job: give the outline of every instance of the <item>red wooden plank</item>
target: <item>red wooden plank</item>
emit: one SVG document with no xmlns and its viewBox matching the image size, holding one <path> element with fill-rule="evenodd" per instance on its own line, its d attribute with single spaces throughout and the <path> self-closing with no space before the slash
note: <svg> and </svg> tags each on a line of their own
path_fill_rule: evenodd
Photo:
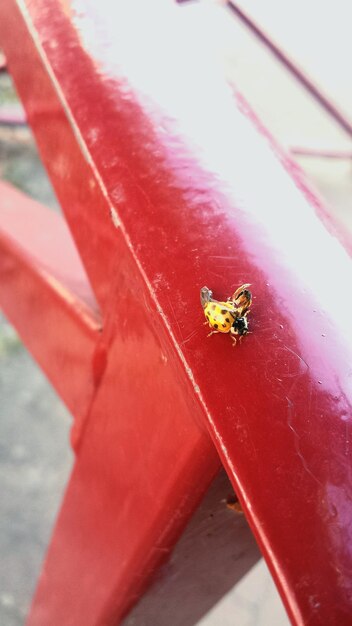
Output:
<svg viewBox="0 0 352 626">
<path fill-rule="evenodd" d="M 116 266 L 116 280 L 111 302 L 111 314 L 104 328 L 101 343 L 102 376 L 78 452 L 73 473 L 67 490 L 27 626 L 83 624 L 87 626 L 116 624 L 139 595 L 156 566 L 165 560 L 189 517 L 220 466 L 219 458 L 202 422 L 201 408 L 182 372 L 182 366 L 170 343 L 159 314 L 131 258 L 127 246 L 118 244 L 119 260 Z"/>
<path fill-rule="evenodd" d="M 261 137 L 249 119 L 236 109 L 230 90 L 208 62 L 206 48 L 196 38 L 197 28 L 185 26 L 180 8 L 160 4 L 157 21 L 149 5 L 82 2 L 72 15 L 69 3 L 35 0 L 19 8 L 9 0 L 0 5 L 0 34 L 44 156 L 95 285 L 111 315 L 110 355 L 82 445 L 33 610 L 32 624 L 66 623 L 88 605 L 92 619 L 83 623 L 110 623 L 131 600 L 153 561 L 151 549 L 156 536 L 167 532 L 167 502 L 174 487 L 178 510 L 187 489 L 198 488 L 204 465 L 205 441 L 197 448 L 197 436 L 189 434 L 195 407 L 181 404 L 195 397 L 280 590 L 292 620 L 298 624 L 350 625 L 352 612 L 351 589 L 352 556 L 349 546 L 351 504 L 350 455 L 351 385 L 351 302 L 341 299 L 352 278 L 351 263 L 321 205 L 295 166 L 275 146 L 268 133 Z M 206 339 L 198 299 L 199 288 L 206 283 L 222 298 L 243 281 L 252 282 L 255 299 L 251 317 L 252 335 L 234 350 L 227 336 Z M 175 417 L 166 398 L 181 409 L 176 422 L 193 444 L 179 461 L 173 444 Z M 162 387 L 150 372 L 166 349 L 172 371 Z M 156 497 L 160 476 L 164 480 L 157 512 L 147 510 Z M 19 35 L 27 63 L 21 58 L 9 32 Z M 162 434 L 152 447 L 153 461 L 144 448 L 156 432 Z M 114 279 L 117 291 L 107 306 L 107 292 Z M 121 394 L 112 391 L 119 374 L 122 378 Z M 173 483 L 166 482 L 170 468 L 179 475 Z M 101 197 L 95 196 L 89 183 L 93 176 Z M 133 480 L 125 472 L 130 461 Z M 187 471 L 193 457 L 196 470 Z M 172 381 L 180 384 L 180 398 Z M 130 317 L 138 311 L 137 325 Z M 142 361 L 143 373 L 134 369 Z M 139 418 L 147 405 L 145 421 Z M 113 572 L 113 583 L 104 590 Z"/>
<path fill-rule="evenodd" d="M 81 419 L 87 410 L 94 390 L 92 368 L 93 355 L 99 335 L 100 323 L 95 301 L 69 232 L 61 216 L 35 202 L 5 183 L 0 183 L 0 303 L 5 313 L 17 329 L 24 341 L 44 370 L 64 401 L 75 416 Z"/>
<path fill-rule="evenodd" d="M 36 139 L 44 162 L 50 164 L 50 171 L 55 171 L 55 188 L 56 194 L 64 211 L 74 239 L 79 248 L 81 257 L 94 291 L 100 304 L 105 302 L 109 293 L 111 268 L 114 261 L 113 251 L 115 234 L 115 229 L 110 216 L 111 204 L 107 197 L 85 141 L 81 135 L 76 121 L 71 115 L 69 106 L 46 62 L 45 54 L 39 42 L 33 46 L 33 42 L 23 23 L 17 20 L 16 16 L 11 9 L 0 25 L 1 39 L 4 44 L 10 33 L 17 32 L 19 37 L 23 37 L 23 45 L 12 47 L 11 61 L 14 65 L 12 76 L 15 80 L 17 90 L 25 105 L 27 121 L 36 129 Z M 100 215 L 100 220 L 88 219 L 83 207 L 94 206 L 95 216 Z M 33 78 L 28 82 L 27 66 L 33 54 L 35 58 Z M 2 4 L 1 11 L 6 9 Z M 70 64 L 76 62 L 72 58 Z"/>
</svg>

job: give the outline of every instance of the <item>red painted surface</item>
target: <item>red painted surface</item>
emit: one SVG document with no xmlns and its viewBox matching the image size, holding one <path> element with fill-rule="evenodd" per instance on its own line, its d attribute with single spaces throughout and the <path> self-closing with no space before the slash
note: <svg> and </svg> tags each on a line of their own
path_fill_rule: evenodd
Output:
<svg viewBox="0 0 352 626">
<path fill-rule="evenodd" d="M 351 475 L 352 332 L 350 323 L 352 303 L 343 297 L 352 279 L 351 262 L 319 200 L 262 129 L 236 108 L 231 91 L 208 60 L 206 46 L 194 39 L 197 30 L 173 4 L 159 3 L 157 21 L 149 5 L 134 2 L 114 7 L 106 2 L 38 0 L 27 3 L 28 14 L 21 13 L 13 1 L 4 0 L 0 7 L 0 35 L 29 118 L 104 313 L 104 329 L 97 365 L 98 387 L 29 623 L 36 626 L 47 624 L 113 624 L 135 598 L 149 572 L 172 542 L 217 466 L 202 425 L 206 425 L 237 492 L 294 623 L 344 626 L 352 620 Z M 234 349 L 227 335 L 206 339 L 198 289 L 206 283 L 217 299 L 228 295 L 242 282 L 251 282 L 255 299 L 250 317 L 252 334 Z M 23 47 L 14 46 L 15 32 Z"/>
<path fill-rule="evenodd" d="M 75 417 L 82 419 L 88 408 L 94 389 L 94 383 L 91 365 L 101 325 L 99 313 L 82 265 L 66 225 L 61 216 L 27 197 L 7 184 L 0 182 L 0 301 L 2 309 L 17 329 L 23 339 Z"/>
<path fill-rule="evenodd" d="M 182 369 L 152 300 L 136 268 L 132 266 L 129 252 L 122 241 L 119 245 L 119 263 L 116 267 L 116 279 L 111 296 L 111 312 L 103 331 L 101 346 L 106 348 L 105 365 L 78 450 L 76 463 L 67 490 L 28 623 L 28 626 L 74 624 L 116 624 L 129 607 L 136 601 L 153 571 L 166 558 L 184 526 L 220 466 L 219 458 L 202 422 L 202 411 Z"/>
</svg>

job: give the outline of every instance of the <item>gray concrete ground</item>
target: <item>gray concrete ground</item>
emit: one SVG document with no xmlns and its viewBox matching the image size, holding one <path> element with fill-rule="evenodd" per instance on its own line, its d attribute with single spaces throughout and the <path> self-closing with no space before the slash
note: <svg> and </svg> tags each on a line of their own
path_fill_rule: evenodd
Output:
<svg viewBox="0 0 352 626">
<path fill-rule="evenodd" d="M 68 432 L 71 418 L 45 377 L 24 347 L 14 329 L 4 317 L 0 314 L 0 626 L 22 626 L 33 594 L 58 507 L 70 472 L 72 456 L 68 443 Z M 46 174 L 42 166 L 30 131 L 25 127 L 0 127 L 0 178 L 6 179 L 27 193 L 54 208 L 58 206 Z M 17 100 L 10 78 L 3 73 L 0 77 L 0 109 L 3 104 L 17 107 Z"/>
<path fill-rule="evenodd" d="M 50 386 L 42 373 L 25 349 L 13 329 L 5 320 L 1 318 L 0 329 L 0 492 L 0 626 L 22 626 L 35 585 L 61 496 L 70 471 L 72 456 L 67 441 L 70 416 Z"/>
<path fill-rule="evenodd" d="M 6 320 L 0 317 L 0 603 L 0 626 L 22 626 L 25 618 L 57 511 L 73 460 L 68 444 L 70 416 Z M 234 25 L 225 28 L 220 17 L 217 23 L 209 8 L 213 32 L 219 32 L 218 51 L 229 77 L 240 86 L 267 125 L 272 128 L 283 145 L 316 146 L 316 142 L 335 149 L 351 147 L 341 133 L 268 56 L 244 29 Z M 196 623 L 201 626 L 284 626 L 288 621 L 265 565 L 262 559 L 240 580 L 234 569 L 243 566 L 244 557 L 234 544 L 232 553 L 233 569 L 230 561 L 226 561 L 226 569 L 233 578 L 233 584 L 223 589 L 225 595 L 220 599 L 219 591 L 215 606 L 204 616 L 198 615 Z M 51 207 L 59 209 L 39 159 L 30 133 L 27 128 L 0 127 L 0 175 Z M 352 233 L 352 181 L 350 160 L 339 161 L 305 158 L 300 162 L 338 220 Z M 212 545 L 217 553 L 221 554 L 221 542 L 215 540 L 232 534 L 234 527 L 249 551 L 252 564 L 260 557 L 244 519 L 230 518 L 221 499 L 215 499 L 211 526 L 205 529 L 205 536 L 216 535 Z M 149 595 L 126 620 L 126 626 L 183 626 L 191 621 L 163 617 L 165 605 L 172 602 L 167 585 L 162 577 L 154 584 L 163 599 L 158 609 Z M 197 512 L 170 563 L 171 571 L 177 561 L 188 575 L 188 566 L 184 562 L 188 540 L 193 543 Z M 0 75 L 0 104 L 16 104 L 16 99 L 9 77 Z M 208 574 L 215 587 L 216 567 Z M 206 583 L 197 593 L 208 594 Z M 196 3 L 187 10 L 198 11 Z M 207 500 L 202 509 L 211 506 Z"/>
</svg>

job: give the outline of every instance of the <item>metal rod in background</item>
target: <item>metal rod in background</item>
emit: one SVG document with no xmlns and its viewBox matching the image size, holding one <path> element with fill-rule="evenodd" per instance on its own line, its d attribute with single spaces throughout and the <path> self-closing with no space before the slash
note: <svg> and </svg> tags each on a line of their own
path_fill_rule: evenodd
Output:
<svg viewBox="0 0 352 626">
<path fill-rule="evenodd" d="M 348 160 L 352 159 L 352 150 L 343 150 L 323 149 L 307 147 L 295 146 L 289 147 L 289 152 L 296 156 L 318 158 L 322 158 L 340 160 Z"/>
<path fill-rule="evenodd" d="M 340 126 L 351 138 L 352 136 L 352 124 L 349 120 L 337 107 L 313 82 L 264 32 L 260 27 L 231 0 L 227 0 L 227 5 L 232 12 L 262 41 L 278 59 L 295 77 L 316 100 Z"/>
</svg>

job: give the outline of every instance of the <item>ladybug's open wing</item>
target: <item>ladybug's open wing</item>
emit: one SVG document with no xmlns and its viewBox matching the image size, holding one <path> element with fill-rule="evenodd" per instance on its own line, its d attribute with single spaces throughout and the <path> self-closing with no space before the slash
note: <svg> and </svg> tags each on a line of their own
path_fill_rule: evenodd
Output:
<svg viewBox="0 0 352 626">
<path fill-rule="evenodd" d="M 205 307 L 212 299 L 212 291 L 206 287 L 202 287 L 200 291 L 200 299 L 202 307 L 205 308 Z"/>
<path fill-rule="evenodd" d="M 251 292 L 247 289 L 251 284 L 244 284 L 237 289 L 233 295 L 231 299 L 235 304 L 238 312 L 241 317 L 247 312 L 252 302 L 252 297 Z"/>
</svg>

